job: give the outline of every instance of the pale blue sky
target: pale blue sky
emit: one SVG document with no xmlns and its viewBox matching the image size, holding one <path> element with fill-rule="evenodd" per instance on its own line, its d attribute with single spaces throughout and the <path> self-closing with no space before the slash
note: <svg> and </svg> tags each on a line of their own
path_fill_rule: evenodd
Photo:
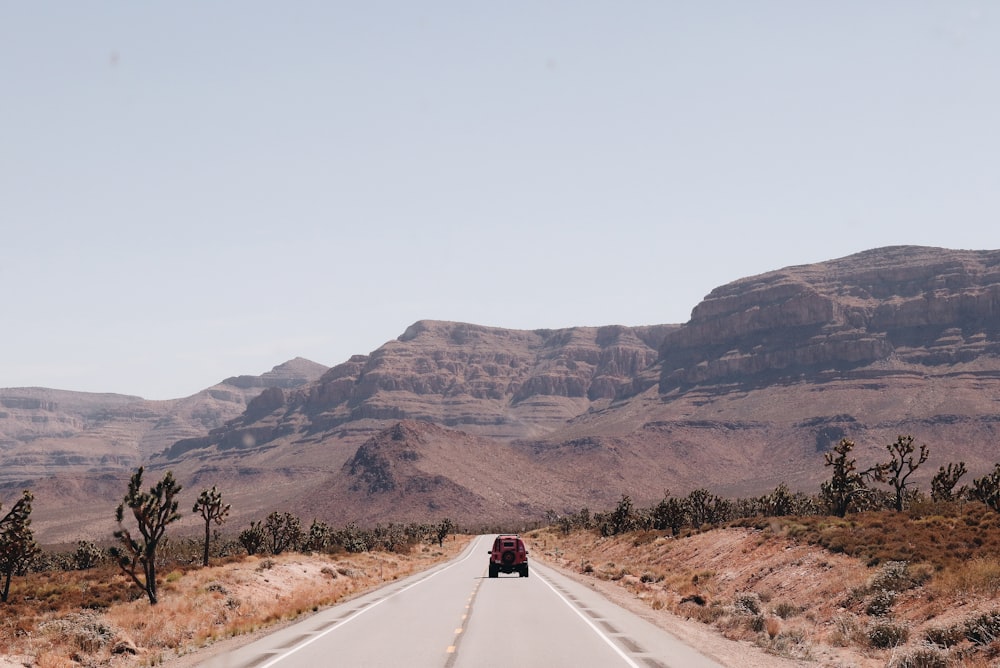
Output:
<svg viewBox="0 0 1000 668">
<path fill-rule="evenodd" d="M 0 1 L 0 274 L 5 316 L 0 348 L 0 387 L 35 386 L 169 398 L 187 396 L 230 375 L 261 373 L 297 355 L 331 366 L 394 339 L 419 318 L 528 329 L 586 325 L 680 323 L 712 288 L 745 276 L 897 243 L 994 250 L 1000 242 L 1000 4 L 982 1 L 592 2 L 28 2 Z"/>
</svg>

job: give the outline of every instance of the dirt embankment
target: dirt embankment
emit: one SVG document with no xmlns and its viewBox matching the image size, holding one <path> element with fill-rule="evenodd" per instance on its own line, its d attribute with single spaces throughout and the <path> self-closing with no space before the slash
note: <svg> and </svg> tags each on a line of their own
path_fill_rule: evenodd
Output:
<svg viewBox="0 0 1000 668">
<path fill-rule="evenodd" d="M 989 637 L 972 642 L 965 631 L 973 621 L 1000 608 L 996 593 L 978 593 L 935 582 L 929 568 L 894 561 L 870 568 L 857 559 L 747 527 L 715 530 L 678 539 L 652 532 L 603 538 L 585 530 L 563 535 L 555 531 L 542 531 L 529 535 L 535 557 L 595 586 L 625 607 L 630 607 L 663 628 L 682 637 L 726 665 L 735 667 L 826 666 L 833 668 L 872 668 L 916 666 L 995 666 L 998 644 Z M 951 647 L 929 643 L 928 638 L 950 638 Z"/>
<path fill-rule="evenodd" d="M 468 535 L 446 539 L 443 546 L 417 545 L 407 554 L 375 552 L 336 555 L 287 553 L 276 556 L 248 557 L 204 568 L 174 569 L 163 574 L 159 589 L 159 602 L 153 610 L 145 599 L 115 602 L 105 607 L 87 606 L 86 591 L 95 591 L 109 579 L 128 589 L 120 574 L 113 570 L 57 573 L 55 583 L 50 574 L 34 574 L 17 579 L 7 615 L 0 627 L 0 668 L 70 668 L 78 666 L 106 666 L 118 668 L 158 665 L 174 668 L 193 668 L 211 656 L 238 647 L 322 607 L 343 601 L 456 556 L 469 542 Z"/>
</svg>

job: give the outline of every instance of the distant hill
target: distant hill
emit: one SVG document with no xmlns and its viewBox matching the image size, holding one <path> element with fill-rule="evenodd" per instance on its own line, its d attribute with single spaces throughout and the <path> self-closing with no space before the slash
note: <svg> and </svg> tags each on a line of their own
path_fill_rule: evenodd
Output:
<svg viewBox="0 0 1000 668">
<path fill-rule="evenodd" d="M 0 503 L 24 487 L 37 487 L 40 480 L 56 477 L 63 479 L 109 476 L 120 477 L 178 440 L 205 433 L 242 414 L 251 400 L 267 387 L 293 388 L 317 380 L 328 367 L 297 357 L 258 377 L 244 376 L 229 379 L 186 398 L 161 401 L 146 400 L 136 396 L 75 392 L 44 388 L 0 388 Z M 57 489 L 71 489 L 75 483 L 57 484 Z M 40 498 L 36 506 L 46 502 Z"/>
<path fill-rule="evenodd" d="M 1000 459 L 996 444 L 1000 416 L 1000 251 L 967 251 L 899 245 L 820 263 L 791 267 L 735 281 L 711 291 L 684 325 L 579 327 L 556 330 L 509 330 L 462 323 L 420 321 L 370 355 L 357 355 L 302 384 L 264 386 L 238 413 L 175 438 L 142 450 L 153 472 L 172 468 L 194 497 L 199 489 L 216 483 L 232 497 L 235 523 L 283 508 L 335 523 L 390 521 L 440 514 L 462 522 L 519 522 L 553 512 L 608 508 L 625 492 L 641 503 L 704 486 L 719 494 L 763 494 L 781 482 L 812 492 L 826 476 L 822 455 L 843 436 L 856 440 L 858 461 L 875 461 L 897 434 L 909 434 L 931 447 L 931 457 L 918 477 L 925 481 L 941 464 L 962 459 L 979 476 Z M 38 524 L 63 537 L 86 521 L 63 522 L 56 503 L 43 513 L 40 497 Z M 75 463 L 82 476 L 95 476 L 133 465 L 135 460 L 105 460 Z"/>
</svg>

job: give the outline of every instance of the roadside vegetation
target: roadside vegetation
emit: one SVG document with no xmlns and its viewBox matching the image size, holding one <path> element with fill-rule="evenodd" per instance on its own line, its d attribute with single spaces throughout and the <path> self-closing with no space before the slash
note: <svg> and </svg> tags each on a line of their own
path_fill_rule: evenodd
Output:
<svg viewBox="0 0 1000 668">
<path fill-rule="evenodd" d="M 218 640 L 254 632 L 318 609 L 453 557 L 468 541 L 445 541 L 456 529 L 449 519 L 424 524 L 391 524 L 365 528 L 352 524 L 337 529 L 315 519 L 305 530 L 299 517 L 277 510 L 228 538 L 210 529 L 224 525 L 230 509 L 219 489 L 202 490 L 191 511 L 204 520 L 204 538 L 168 537 L 168 528 L 181 517 L 178 495 L 182 488 L 170 471 L 144 490 L 142 466 L 132 476 L 122 501 L 113 512 L 119 528 L 103 541 L 80 541 L 74 551 L 44 551 L 36 542 L 31 528 L 32 492 L 25 490 L 0 519 L 0 666 L 34 666 L 39 668 L 160 665 L 171 658 L 194 652 Z"/>
<path fill-rule="evenodd" d="M 933 479 L 929 496 L 912 484 L 911 475 L 930 458 L 927 446 L 916 447 L 911 436 L 901 436 L 886 448 L 889 459 L 862 469 L 850 455 L 855 444 L 844 438 L 825 458 L 829 474 L 817 494 L 792 493 L 782 484 L 766 496 L 727 500 L 700 488 L 683 497 L 667 495 L 653 507 L 636 508 L 626 494 L 612 511 L 592 514 L 588 509 L 550 519 L 550 527 L 528 534 L 545 558 L 583 576 L 620 584 L 646 602 L 650 607 L 709 624 L 730 638 L 752 642 L 777 655 L 829 665 L 901 668 L 960 666 L 972 668 L 1000 665 L 1000 465 L 968 486 L 958 486 L 966 471 L 963 462 L 942 465 Z"/>
<path fill-rule="evenodd" d="M 159 666 L 226 639 L 251 634 L 297 618 L 454 557 L 469 541 L 465 537 L 443 541 L 440 547 L 436 538 L 429 535 L 391 552 L 378 547 L 370 551 L 350 552 L 336 545 L 323 552 L 285 551 L 277 556 L 269 553 L 248 556 L 235 541 L 224 541 L 213 553 L 210 567 L 202 567 L 202 545 L 196 540 L 180 540 L 164 545 L 159 556 L 161 577 L 156 607 L 151 606 L 146 595 L 109 557 L 106 550 L 82 542 L 77 552 L 49 556 L 51 568 L 26 574 L 17 580 L 9 601 L 0 611 L 0 666 L 35 666 L 39 668 L 67 668 L 81 666 Z"/>
<path fill-rule="evenodd" d="M 607 512 L 551 513 L 528 534 L 538 555 L 584 577 L 624 586 L 655 610 L 711 625 L 727 637 L 755 643 L 775 655 L 817 661 L 822 665 L 903 668 L 958 666 L 977 668 L 1000 663 L 1000 463 L 990 473 L 961 486 L 966 470 L 962 461 L 941 465 L 926 494 L 911 481 L 914 473 L 929 460 L 930 450 L 907 435 L 886 446 L 886 459 L 861 468 L 852 456 L 854 443 L 844 438 L 824 456 L 828 475 L 815 494 L 791 491 L 783 484 L 761 497 L 726 499 L 700 488 L 680 497 L 668 493 L 652 507 L 636 507 L 627 494 Z M 202 490 L 191 511 L 204 520 L 204 537 L 171 537 L 167 530 L 181 515 L 177 498 L 182 486 L 169 472 L 143 491 L 143 468 L 138 468 L 114 514 L 120 528 L 104 541 L 81 541 L 73 551 L 57 553 L 40 549 L 31 530 L 32 493 L 26 490 L 0 518 L 0 658 L 14 656 L 18 665 L 41 667 L 156 665 L 222 639 L 250 633 L 330 604 L 453 556 L 467 541 L 445 540 L 457 530 L 449 519 L 423 524 L 333 527 L 317 519 L 307 526 L 293 514 L 279 511 L 222 535 L 230 509 L 220 489 Z"/>
</svg>

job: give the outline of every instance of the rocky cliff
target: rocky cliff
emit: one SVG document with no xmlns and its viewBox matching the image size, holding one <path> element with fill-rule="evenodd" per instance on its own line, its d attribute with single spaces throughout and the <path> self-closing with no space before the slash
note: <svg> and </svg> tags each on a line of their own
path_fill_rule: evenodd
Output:
<svg viewBox="0 0 1000 668">
<path fill-rule="evenodd" d="M 879 364 L 882 369 L 911 370 L 960 365 L 994 373 L 1000 348 L 1000 251 L 957 251 L 926 247 L 899 246 L 873 250 L 828 262 L 788 268 L 744 279 L 713 290 L 693 311 L 690 322 L 666 335 L 660 351 L 660 391 L 665 393 L 698 385 L 772 382 L 778 379 L 808 376 L 819 379 Z"/>
<path fill-rule="evenodd" d="M 340 430 L 366 436 L 384 427 L 386 421 L 417 420 L 455 427 L 471 433 L 506 440 L 537 437 L 559 428 L 569 419 L 654 386 L 657 378 L 645 372 L 656 362 L 660 341 L 674 326 L 623 327 L 617 326 L 526 331 L 486 327 L 463 323 L 420 321 L 369 355 L 358 355 L 326 372 L 317 382 L 296 391 L 271 390 L 259 396 L 243 415 L 203 437 L 177 442 L 166 454 L 167 459 L 208 447 L 237 448 L 260 445 L 299 431 L 322 434 Z"/>
</svg>

